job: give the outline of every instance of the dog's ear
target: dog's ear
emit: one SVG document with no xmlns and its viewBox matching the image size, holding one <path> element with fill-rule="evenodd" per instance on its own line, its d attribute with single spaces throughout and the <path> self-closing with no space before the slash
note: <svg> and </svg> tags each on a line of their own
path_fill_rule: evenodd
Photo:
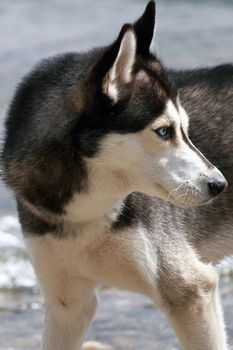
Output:
<svg viewBox="0 0 233 350">
<path fill-rule="evenodd" d="M 148 56 L 150 53 L 150 47 L 152 43 L 154 34 L 155 27 L 155 23 L 156 9 L 155 1 L 150 1 L 147 6 L 142 16 L 135 22 L 133 26 L 136 34 L 137 40 L 137 54 L 141 55 L 142 56 Z"/>
<path fill-rule="evenodd" d="M 102 93 L 106 96 L 111 99 L 112 103 L 117 103 L 119 100 L 124 99 L 128 96 L 131 90 L 129 86 L 133 83 L 134 77 L 134 68 L 136 57 L 136 51 L 137 47 L 136 38 L 133 26 L 129 24 L 123 25 L 123 27 L 117 39 L 104 53 L 97 63 L 92 71 L 92 77 L 97 81 Z"/>
</svg>

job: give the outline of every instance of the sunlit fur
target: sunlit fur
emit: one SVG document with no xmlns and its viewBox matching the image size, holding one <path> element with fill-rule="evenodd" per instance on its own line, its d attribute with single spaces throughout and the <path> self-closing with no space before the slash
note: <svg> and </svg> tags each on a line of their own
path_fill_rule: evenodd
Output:
<svg viewBox="0 0 233 350">
<path fill-rule="evenodd" d="M 7 183 L 14 191 L 17 200 L 19 216 L 31 260 L 46 301 L 46 318 L 41 350 L 80 350 L 89 325 L 94 315 L 97 304 L 95 289 L 100 283 L 126 289 L 147 295 L 168 317 L 179 339 L 184 350 L 228 350 L 222 312 L 218 294 L 218 274 L 211 264 L 232 253 L 232 198 L 228 192 L 209 206 L 196 207 L 209 202 L 227 187 L 226 178 L 195 147 L 188 138 L 189 131 L 212 159 L 218 153 L 214 161 L 227 170 L 227 174 L 232 180 L 232 149 L 227 162 L 222 161 L 222 154 L 226 144 L 217 131 L 219 123 L 214 120 L 207 124 L 222 146 L 219 152 L 203 132 L 203 123 L 198 125 L 199 117 L 203 115 L 206 98 L 200 105 L 199 98 L 194 104 L 190 96 L 190 84 L 197 81 L 197 88 L 211 100 L 207 107 L 214 116 L 218 107 L 213 102 L 213 90 L 209 86 L 203 90 L 203 77 L 215 85 L 225 71 L 225 83 L 218 87 L 228 96 L 228 104 L 233 102 L 232 90 L 228 85 L 230 68 L 221 70 L 221 76 L 212 69 L 209 76 L 201 71 L 201 78 L 189 79 L 179 97 L 164 68 L 155 55 L 151 54 L 150 47 L 154 32 L 155 16 L 155 4 L 151 0 L 142 17 L 132 25 L 125 25 L 114 42 L 107 47 L 96 49 L 84 54 L 67 54 L 42 62 L 21 83 L 10 107 L 6 124 L 6 137 L 3 154 L 4 174 Z M 88 342 L 82 348 L 88 350 L 106 350 L 111 347 L 95 342 Z M 221 114 L 225 112 L 224 123 L 232 124 L 232 107 L 227 111 L 219 102 Z M 195 115 L 195 128 L 194 133 L 185 110 L 182 105 L 186 106 L 190 115 Z M 171 131 L 168 138 L 163 138 L 157 129 L 168 127 Z M 211 191 L 210 183 L 219 182 L 221 186 L 219 191 Z M 227 140 L 232 140 L 232 133 L 228 134 L 229 128 L 221 128 Z M 178 85 L 186 79 L 179 79 L 173 72 L 173 79 L 178 81 Z"/>
<path fill-rule="evenodd" d="M 208 183 L 217 179 L 225 181 L 219 170 L 213 166 L 209 166 L 204 160 L 204 156 L 198 151 L 191 148 L 184 140 L 181 131 L 182 127 L 187 133 L 188 117 L 181 105 L 176 106 L 169 100 L 164 114 L 156 120 L 142 132 L 123 135 L 115 134 L 109 134 L 103 141 L 98 156 L 87 160 L 89 175 L 89 190 L 87 194 L 76 194 L 66 208 L 67 217 L 73 221 L 86 221 L 106 214 L 114 207 L 116 202 L 134 191 L 140 191 L 149 195 L 155 196 L 183 207 L 190 207 L 208 202 L 212 197 L 208 190 Z M 155 134 L 154 130 L 158 127 L 173 125 L 175 132 L 174 139 L 170 141 L 165 141 Z"/>
</svg>

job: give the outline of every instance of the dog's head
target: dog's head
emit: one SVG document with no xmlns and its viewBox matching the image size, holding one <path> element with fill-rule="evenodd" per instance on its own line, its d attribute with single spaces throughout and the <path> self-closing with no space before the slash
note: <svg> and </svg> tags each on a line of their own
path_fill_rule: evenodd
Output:
<svg viewBox="0 0 233 350">
<path fill-rule="evenodd" d="M 87 87 L 90 79 L 94 92 L 87 105 L 92 107 L 88 110 L 89 116 L 84 117 L 93 134 L 88 136 L 87 142 L 90 146 L 91 153 L 88 162 L 94 173 L 98 169 L 103 175 L 106 182 L 112 181 L 112 193 L 115 188 L 124 192 L 137 190 L 170 201 L 179 206 L 187 207 L 206 203 L 225 189 L 227 185 L 226 181 L 222 174 L 197 150 L 188 137 L 188 117 L 180 102 L 176 89 L 168 79 L 164 69 L 157 57 L 149 51 L 153 39 L 155 20 L 155 3 L 151 1 L 140 19 L 133 25 L 124 25 L 117 40 L 103 54 L 90 72 L 90 77 L 86 80 Z M 79 143 L 81 138 L 77 137 Z"/>
<path fill-rule="evenodd" d="M 150 50 L 154 33 L 155 17 L 155 3 L 151 1 L 140 19 L 133 25 L 128 24 L 124 25 L 116 41 L 110 46 L 94 50 L 86 54 L 69 54 L 44 62 L 24 80 L 11 107 L 7 124 L 7 135 L 4 156 L 7 182 L 17 191 L 18 195 L 35 206 L 59 212 L 70 211 L 75 201 L 83 203 L 82 208 L 90 204 L 85 198 L 93 198 L 93 201 L 111 203 L 111 198 L 120 198 L 134 191 L 138 191 L 170 201 L 176 205 L 185 207 L 197 205 L 207 202 L 223 191 L 227 184 L 222 174 L 197 150 L 188 138 L 188 117 L 180 102 L 176 89 L 168 79 L 165 71 L 159 60 Z"/>
</svg>

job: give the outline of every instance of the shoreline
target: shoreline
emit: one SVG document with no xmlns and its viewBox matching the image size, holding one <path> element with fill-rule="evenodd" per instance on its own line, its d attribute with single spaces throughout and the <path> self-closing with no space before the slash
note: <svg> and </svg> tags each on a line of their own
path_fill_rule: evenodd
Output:
<svg viewBox="0 0 233 350">
<path fill-rule="evenodd" d="M 158 309 L 153 306 L 153 302 L 149 299 L 143 296 L 137 294 L 111 288 L 104 288 L 98 292 L 98 309 L 87 336 L 87 340 L 94 340 L 106 343 L 112 345 L 115 350 L 140 350 L 143 348 L 147 350 L 157 349 L 158 350 L 179 350 L 179 344 L 174 334 L 165 317 Z M 28 290 L 22 289 L 15 291 L 0 291 L 0 316 L 2 320 L 1 324 L 0 335 L 1 342 L 0 346 L 0 350 L 38 350 L 40 345 L 44 315 L 45 311 L 42 298 L 37 289 L 32 289 Z M 232 321 L 233 307 L 233 275 L 225 275 L 221 277 L 220 286 L 220 290 L 223 308 L 226 321 L 230 347 L 229 350 L 233 350 L 233 325 Z"/>
</svg>

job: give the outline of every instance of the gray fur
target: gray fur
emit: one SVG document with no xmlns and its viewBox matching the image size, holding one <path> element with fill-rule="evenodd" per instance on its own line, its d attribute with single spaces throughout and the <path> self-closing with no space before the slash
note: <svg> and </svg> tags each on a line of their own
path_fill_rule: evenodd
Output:
<svg viewBox="0 0 233 350">
<path fill-rule="evenodd" d="M 233 134 L 233 65 L 222 66 L 211 69 L 182 72 L 165 71 L 162 65 L 149 50 L 154 28 L 155 3 L 151 0 L 144 14 L 135 24 L 124 26 L 117 39 L 112 45 L 83 54 L 69 54 L 45 61 L 24 79 L 11 105 L 7 122 L 7 132 L 3 158 L 5 180 L 15 191 L 18 203 L 19 215 L 31 258 L 47 303 L 47 317 L 42 350 L 79 350 L 87 328 L 94 314 L 96 306 L 95 287 L 99 282 L 142 293 L 153 299 L 170 320 L 185 350 L 227 350 L 227 345 L 222 314 L 218 296 L 218 277 L 210 263 L 215 263 L 233 253 L 233 215 L 232 204 L 233 160 L 232 156 Z M 227 191 L 211 203 L 200 207 L 181 209 L 163 201 L 137 192 L 133 192 L 127 187 L 136 172 L 130 174 L 130 180 L 121 169 L 109 169 L 112 159 L 112 153 L 108 154 L 108 147 L 119 145 L 125 144 L 126 137 L 135 140 L 136 136 L 146 148 L 154 133 L 150 124 L 165 114 L 167 101 L 176 104 L 177 92 L 175 85 L 179 89 L 180 99 L 190 116 L 190 138 L 209 160 L 223 172 L 229 183 Z M 130 79 L 124 79 L 124 66 L 116 67 L 120 78 L 114 103 L 105 93 L 113 82 L 116 72 L 111 70 L 126 34 L 128 38 L 123 46 L 126 50 L 120 60 L 121 65 L 126 56 L 130 67 Z M 116 205 L 115 196 L 113 211 L 109 188 L 126 198 Z M 85 349 L 105 349 L 96 344 Z M 139 167 L 136 163 L 139 179 L 144 183 Z M 171 140 L 170 149 L 174 150 L 175 142 Z M 132 52 L 127 49 L 127 42 L 131 44 Z M 127 169 L 131 157 L 126 157 Z M 206 175 L 205 187 L 210 183 Z M 106 143 L 110 134 L 112 143 Z M 103 205 L 103 213 L 98 211 Z M 83 220 L 78 216 L 83 212 Z M 147 139 L 144 132 L 147 127 Z"/>
</svg>

